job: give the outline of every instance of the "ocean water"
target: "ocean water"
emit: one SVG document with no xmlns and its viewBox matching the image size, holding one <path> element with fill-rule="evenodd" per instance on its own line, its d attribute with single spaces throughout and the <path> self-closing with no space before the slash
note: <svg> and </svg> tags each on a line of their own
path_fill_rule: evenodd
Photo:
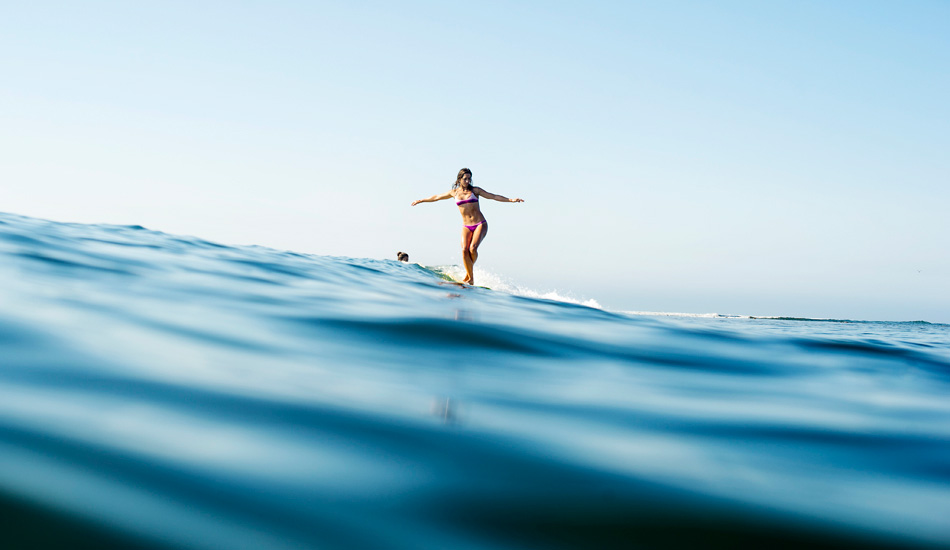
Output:
<svg viewBox="0 0 950 550">
<path fill-rule="evenodd" d="M 891 323 L 625 313 L 552 298 L 481 275 L 492 290 L 447 285 L 436 269 L 392 261 L 307 255 L 256 247 L 235 247 L 129 226 L 67 224 L 0 213 L 0 523 L 4 548 L 290 548 L 469 549 L 736 547 L 934 548 L 950 546 L 950 326 L 919 322 Z"/>
</svg>

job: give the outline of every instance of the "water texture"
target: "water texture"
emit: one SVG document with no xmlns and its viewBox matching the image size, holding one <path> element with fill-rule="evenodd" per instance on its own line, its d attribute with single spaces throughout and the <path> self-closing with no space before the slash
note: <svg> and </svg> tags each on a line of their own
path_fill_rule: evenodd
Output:
<svg viewBox="0 0 950 550">
<path fill-rule="evenodd" d="M 10 547 L 241 549 L 245 548 L 588 548 L 785 546 L 938 547 L 950 544 L 950 325 L 739 318 L 658 318 L 445 283 L 433 269 L 393 261 L 315 256 L 255 247 L 235 247 L 128 226 L 65 224 L 0 213 L 0 525 Z"/>
</svg>

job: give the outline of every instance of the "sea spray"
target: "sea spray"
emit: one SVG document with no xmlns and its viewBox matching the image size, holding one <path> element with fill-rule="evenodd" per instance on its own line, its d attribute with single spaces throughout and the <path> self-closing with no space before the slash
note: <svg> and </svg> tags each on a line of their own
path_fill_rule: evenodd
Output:
<svg viewBox="0 0 950 550">
<path fill-rule="evenodd" d="M 594 308 L 602 309 L 602 305 L 593 298 L 581 299 L 573 297 L 571 293 L 554 290 L 541 291 L 513 282 L 511 279 L 475 265 L 475 279 L 477 285 L 487 287 L 492 290 L 518 296 L 563 302 L 583 305 Z M 454 265 L 426 267 L 437 273 L 446 274 L 456 281 L 462 281 L 466 275 L 464 266 Z"/>
</svg>

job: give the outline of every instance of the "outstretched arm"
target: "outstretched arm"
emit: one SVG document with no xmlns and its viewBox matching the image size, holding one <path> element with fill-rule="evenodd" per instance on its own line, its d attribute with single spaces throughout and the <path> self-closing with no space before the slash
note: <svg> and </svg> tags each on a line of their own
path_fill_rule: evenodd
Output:
<svg viewBox="0 0 950 550">
<path fill-rule="evenodd" d="M 494 200 L 501 202 L 524 202 L 524 200 L 520 198 L 510 199 L 501 195 L 492 194 L 480 188 L 475 188 L 476 194 L 484 198 Z"/>
<path fill-rule="evenodd" d="M 420 203 L 429 202 L 436 202 L 442 200 L 451 198 L 454 196 L 452 191 L 448 192 L 434 195 L 428 198 L 413 201 L 411 205 L 414 206 Z"/>
</svg>

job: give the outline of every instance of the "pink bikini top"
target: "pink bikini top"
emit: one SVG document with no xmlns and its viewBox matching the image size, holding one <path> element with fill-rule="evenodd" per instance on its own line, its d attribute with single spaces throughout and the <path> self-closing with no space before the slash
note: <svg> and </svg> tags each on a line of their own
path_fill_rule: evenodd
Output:
<svg viewBox="0 0 950 550">
<path fill-rule="evenodd" d="M 456 204 L 459 205 L 475 202 L 478 202 L 478 197 L 474 192 L 474 190 L 471 190 L 471 195 L 468 199 L 457 201 Z"/>
</svg>

